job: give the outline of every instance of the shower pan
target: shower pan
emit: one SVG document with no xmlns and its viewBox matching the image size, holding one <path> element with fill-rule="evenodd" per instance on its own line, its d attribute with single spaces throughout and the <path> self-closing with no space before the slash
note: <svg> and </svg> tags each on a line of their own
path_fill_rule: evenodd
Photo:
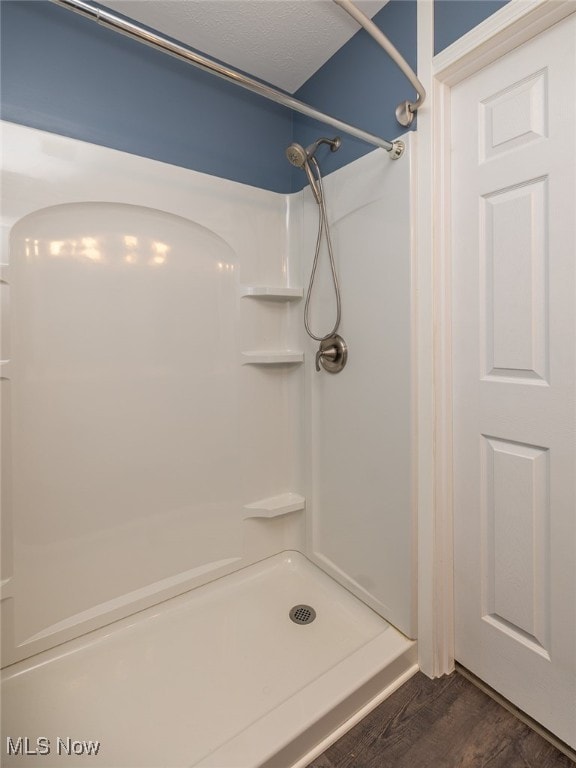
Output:
<svg viewBox="0 0 576 768">
<path fill-rule="evenodd" d="M 305 764 L 314 747 L 358 711 L 359 706 L 406 680 L 415 668 L 414 650 L 398 632 L 297 553 L 283 553 L 144 612 L 50 651 L 37 663 L 24 662 L 5 673 L 3 680 L 4 737 L 29 736 L 28 749 L 37 749 L 37 737 L 49 737 L 51 753 L 42 757 L 42 765 L 67 765 L 66 741 L 95 745 L 89 764 L 109 768 L 157 768 L 162 765 L 186 768 L 248 768 Z M 314 605 L 317 616 L 313 623 L 294 623 L 289 616 L 290 607 L 303 596 Z M 21 754 L 6 755 L 2 764 L 9 768 L 23 764 Z M 31 700 L 51 705 L 30 707 Z"/>
</svg>

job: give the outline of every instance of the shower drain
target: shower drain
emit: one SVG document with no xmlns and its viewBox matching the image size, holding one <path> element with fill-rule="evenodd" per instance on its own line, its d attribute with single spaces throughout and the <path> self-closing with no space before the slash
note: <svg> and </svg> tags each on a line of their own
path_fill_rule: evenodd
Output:
<svg viewBox="0 0 576 768">
<path fill-rule="evenodd" d="M 302 604 L 294 606 L 290 611 L 289 616 L 294 623 L 302 625 L 312 623 L 316 617 L 316 612 L 311 606 Z"/>
</svg>

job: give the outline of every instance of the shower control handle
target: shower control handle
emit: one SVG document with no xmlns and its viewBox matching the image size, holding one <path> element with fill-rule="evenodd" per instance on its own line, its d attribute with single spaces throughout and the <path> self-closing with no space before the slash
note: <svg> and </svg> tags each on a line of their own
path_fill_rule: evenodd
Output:
<svg viewBox="0 0 576 768">
<path fill-rule="evenodd" d="M 331 361 L 335 361 L 337 357 L 337 350 L 334 346 L 325 350 L 319 349 L 316 354 L 316 370 L 319 372 L 321 368 L 321 362 L 323 363 L 327 360 Z"/>
<path fill-rule="evenodd" d="M 322 366 L 328 373 L 339 373 L 347 363 L 347 346 L 343 339 L 339 335 L 335 334 L 322 341 L 316 354 L 315 363 L 316 370 L 319 372 Z"/>
</svg>

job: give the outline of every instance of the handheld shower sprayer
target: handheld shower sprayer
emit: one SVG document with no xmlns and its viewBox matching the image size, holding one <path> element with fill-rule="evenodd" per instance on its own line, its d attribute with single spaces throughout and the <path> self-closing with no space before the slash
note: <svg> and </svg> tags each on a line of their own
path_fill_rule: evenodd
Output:
<svg viewBox="0 0 576 768">
<path fill-rule="evenodd" d="M 318 148 L 322 144 L 328 144 L 333 152 L 337 151 L 341 145 L 341 140 L 339 136 L 332 139 L 322 137 L 316 141 L 305 149 L 299 144 L 294 141 L 286 150 L 286 156 L 290 163 L 297 167 L 303 167 L 306 162 L 311 160 Z"/>
<path fill-rule="evenodd" d="M 346 363 L 348 354 L 346 343 L 337 333 L 341 318 L 341 296 L 331 240 L 321 174 L 315 154 L 321 144 L 328 144 L 332 152 L 337 151 L 341 144 L 340 136 L 333 139 L 322 137 L 306 148 L 294 141 L 286 150 L 286 156 L 291 164 L 304 170 L 307 176 L 314 197 L 318 205 L 319 215 L 318 233 L 315 254 L 306 299 L 304 313 L 304 323 L 306 331 L 311 338 L 321 342 L 316 357 L 316 370 L 320 371 L 321 366 L 330 373 L 336 373 L 342 370 Z M 336 301 L 336 321 L 331 331 L 323 335 L 317 335 L 311 330 L 309 319 L 310 301 L 320 253 L 321 242 L 323 233 L 325 234 Z"/>
<path fill-rule="evenodd" d="M 333 139 L 322 137 L 306 148 L 293 141 L 286 150 L 286 157 L 291 164 L 304 170 L 317 203 L 321 205 L 321 194 L 318 186 L 318 182 L 312 171 L 311 162 L 318 168 L 314 155 L 321 144 L 328 144 L 332 152 L 337 151 L 341 144 L 340 136 Z"/>
</svg>

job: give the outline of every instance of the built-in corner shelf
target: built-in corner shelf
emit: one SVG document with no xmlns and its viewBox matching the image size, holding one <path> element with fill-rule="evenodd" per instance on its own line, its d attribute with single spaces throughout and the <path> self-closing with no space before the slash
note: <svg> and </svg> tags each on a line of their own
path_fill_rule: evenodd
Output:
<svg viewBox="0 0 576 768">
<path fill-rule="evenodd" d="M 241 296 L 248 297 L 279 301 L 293 301 L 301 299 L 303 295 L 303 288 L 295 288 L 271 286 L 242 286 L 240 290 Z"/>
<path fill-rule="evenodd" d="M 244 506 L 244 519 L 253 518 L 274 518 L 289 513 L 305 509 L 305 498 L 295 493 L 290 492 L 263 499 Z"/>
<path fill-rule="evenodd" d="M 248 351 L 242 352 L 242 365 L 269 365 L 292 364 L 301 364 L 304 359 L 304 353 L 300 351 L 284 350 L 273 350 L 269 351 Z"/>
</svg>

